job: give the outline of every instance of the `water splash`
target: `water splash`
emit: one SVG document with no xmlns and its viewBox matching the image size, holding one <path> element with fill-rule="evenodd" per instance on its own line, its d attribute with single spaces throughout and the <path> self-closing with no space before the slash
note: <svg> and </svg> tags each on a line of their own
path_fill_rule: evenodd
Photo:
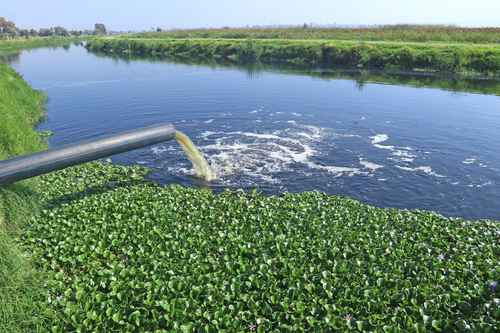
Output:
<svg viewBox="0 0 500 333">
<path fill-rule="evenodd" d="M 217 178 L 216 174 L 212 169 L 206 160 L 203 155 L 196 147 L 186 134 L 176 130 L 175 137 L 177 141 L 185 153 L 187 157 L 191 162 L 193 166 L 196 177 L 203 179 L 207 181 L 212 181 Z"/>
</svg>

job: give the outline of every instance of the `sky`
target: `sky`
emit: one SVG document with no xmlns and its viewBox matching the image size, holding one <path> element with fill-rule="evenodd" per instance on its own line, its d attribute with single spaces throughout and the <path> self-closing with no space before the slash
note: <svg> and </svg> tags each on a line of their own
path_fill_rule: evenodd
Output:
<svg viewBox="0 0 500 333">
<path fill-rule="evenodd" d="M 102 22 L 111 30 L 122 31 L 135 30 L 148 30 L 154 27 L 160 27 L 165 29 L 184 28 L 261 25 L 313 23 L 317 24 L 364 25 L 409 23 L 416 24 L 450 24 L 464 26 L 500 26 L 500 0 L 300 0 L 129 0 L 82 0 L 78 1 L 68 0 L 0 0 L 0 15 L 14 22 L 21 28 L 36 28 L 60 25 L 70 29 L 93 29 L 94 23 Z"/>
</svg>

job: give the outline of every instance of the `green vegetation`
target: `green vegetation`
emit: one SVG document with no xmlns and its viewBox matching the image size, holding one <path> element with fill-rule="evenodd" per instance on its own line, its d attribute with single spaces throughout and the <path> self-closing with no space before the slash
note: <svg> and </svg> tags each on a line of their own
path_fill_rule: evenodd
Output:
<svg viewBox="0 0 500 333">
<path fill-rule="evenodd" d="M 348 330 L 387 332 L 410 331 L 498 331 L 500 327 L 499 289 L 494 284 L 500 273 L 498 264 L 500 223 L 489 221 L 469 222 L 457 219 L 448 219 L 428 212 L 388 210 L 371 207 L 350 199 L 313 192 L 268 197 L 256 193 L 228 192 L 217 195 L 209 191 L 176 186 L 164 187 L 141 181 L 146 170 L 94 163 L 45 176 L 42 180 L 44 207 L 42 214 L 27 227 L 22 241 L 40 267 L 50 271 L 48 306 L 56 312 L 58 319 L 53 322 L 53 330 L 58 332 L 77 331 L 239 332 L 254 329 L 259 332 L 341 331 Z"/>
<path fill-rule="evenodd" d="M 36 37 L 32 38 L 22 38 L 6 40 L 0 40 L 0 54 L 18 53 L 20 50 L 37 48 L 42 47 L 58 47 L 68 45 L 70 45 L 72 42 L 80 40 L 78 38 L 56 37 Z"/>
<path fill-rule="evenodd" d="M 103 30 L 101 29 L 104 28 L 104 34 L 106 34 L 106 30 L 104 24 L 96 24 L 96 31 L 84 30 L 68 30 L 60 26 L 56 26 L 48 28 L 41 28 L 37 30 L 32 28 L 30 29 L 24 29 L 17 27 L 14 22 L 10 21 L 3 17 L 0 17 L 0 40 L 8 40 L 18 38 L 49 37 L 74 37 L 87 36 L 96 34 L 100 34 Z"/>
<path fill-rule="evenodd" d="M 37 133 L 33 130 L 33 126 L 38 123 L 43 115 L 43 109 L 45 101 L 45 96 L 41 93 L 32 89 L 16 72 L 4 64 L 0 64 L 0 117 L 2 120 L 0 123 L 0 159 L 29 152 L 40 150 L 44 146 Z"/>
<path fill-rule="evenodd" d="M 0 188 L 0 332 L 31 332 L 40 330 L 47 325 L 43 322 L 51 315 L 45 309 L 42 282 L 43 278 L 42 273 L 34 270 L 30 261 L 19 248 L 15 240 L 29 219 L 33 217 L 39 209 L 38 190 L 38 183 L 35 179 Z M 0 64 L 0 160 L 11 157 L 41 150 L 46 147 L 44 139 L 32 128 L 42 119 L 44 111 L 45 95 L 32 89 L 17 73 L 5 64 Z M 32 38 L 30 39 L 17 39 L 0 41 L 0 57 L 18 54 L 20 50 L 46 46 L 60 46 L 69 44 L 73 40 L 65 38 Z"/>
<path fill-rule="evenodd" d="M 422 42 L 467 43 L 500 43 L 500 28 L 467 28 L 448 26 L 432 26 L 394 25 L 368 28 L 313 28 L 309 26 L 280 28 L 238 28 L 204 29 L 176 30 L 161 32 L 150 32 L 137 34 L 138 37 L 153 38 L 218 38 L 241 39 L 305 39 L 375 41 Z"/>
<path fill-rule="evenodd" d="M 450 45 L 421 43 L 404 43 L 332 41 L 261 40 L 215 39 L 156 39 L 119 37 L 117 38 L 102 38 L 89 41 L 87 45 L 89 50 L 113 54 L 149 55 L 188 60 L 194 59 L 231 61 L 237 63 L 287 64 L 299 67 L 307 67 L 336 68 L 340 67 L 393 70 L 413 70 L 500 76 L 500 46 L 487 45 L 457 44 Z"/>
<path fill-rule="evenodd" d="M 21 228 L 36 211 L 38 206 L 35 194 L 36 182 L 31 181 L 12 186 L 0 188 L 0 332 L 10 332 L 34 330 L 39 324 L 40 316 L 35 316 L 41 309 L 37 305 L 41 297 L 39 274 L 32 270 L 29 262 L 19 249 L 14 240 Z M 45 98 L 43 94 L 33 90 L 22 79 L 17 73 L 4 64 L 0 64 L 0 159 L 39 150 L 45 147 L 43 141 L 32 128 L 42 117 Z"/>
</svg>

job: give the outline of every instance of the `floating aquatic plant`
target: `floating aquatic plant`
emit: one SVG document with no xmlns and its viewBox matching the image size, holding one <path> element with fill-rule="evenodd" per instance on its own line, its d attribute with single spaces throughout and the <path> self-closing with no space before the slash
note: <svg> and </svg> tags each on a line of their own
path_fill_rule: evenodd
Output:
<svg viewBox="0 0 500 333">
<path fill-rule="evenodd" d="M 496 331 L 500 329 L 499 291 L 492 282 L 499 280 L 499 223 L 486 221 L 472 222 L 446 218 L 429 212 L 380 209 L 349 199 L 312 192 L 266 196 L 253 192 L 227 192 L 217 195 L 209 191 L 178 186 L 162 187 L 142 181 L 146 170 L 94 163 L 43 176 L 45 210 L 29 226 L 22 242 L 38 264 L 50 273 L 47 287 L 50 294 L 63 296 L 46 304 L 57 313 L 58 320 L 53 322 L 53 332 L 81 331 L 234 332 L 297 332 L 344 331 L 349 329 L 363 331 Z M 446 252 L 446 261 L 438 256 Z"/>
</svg>

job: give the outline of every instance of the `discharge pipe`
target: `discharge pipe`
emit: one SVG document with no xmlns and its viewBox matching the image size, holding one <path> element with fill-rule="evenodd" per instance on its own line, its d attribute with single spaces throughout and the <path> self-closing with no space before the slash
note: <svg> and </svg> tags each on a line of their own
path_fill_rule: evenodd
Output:
<svg viewBox="0 0 500 333">
<path fill-rule="evenodd" d="M 84 141 L 79 143 L 67 145 L 59 148 L 51 149 L 46 151 L 18 157 L 8 160 L 0 161 L 0 186 L 10 184 L 22 180 L 83 163 L 106 157 L 128 151 L 152 145 L 169 140 L 174 139 L 176 131 L 172 124 L 161 124 L 153 126 L 124 132 L 119 134 L 97 139 Z"/>
</svg>

